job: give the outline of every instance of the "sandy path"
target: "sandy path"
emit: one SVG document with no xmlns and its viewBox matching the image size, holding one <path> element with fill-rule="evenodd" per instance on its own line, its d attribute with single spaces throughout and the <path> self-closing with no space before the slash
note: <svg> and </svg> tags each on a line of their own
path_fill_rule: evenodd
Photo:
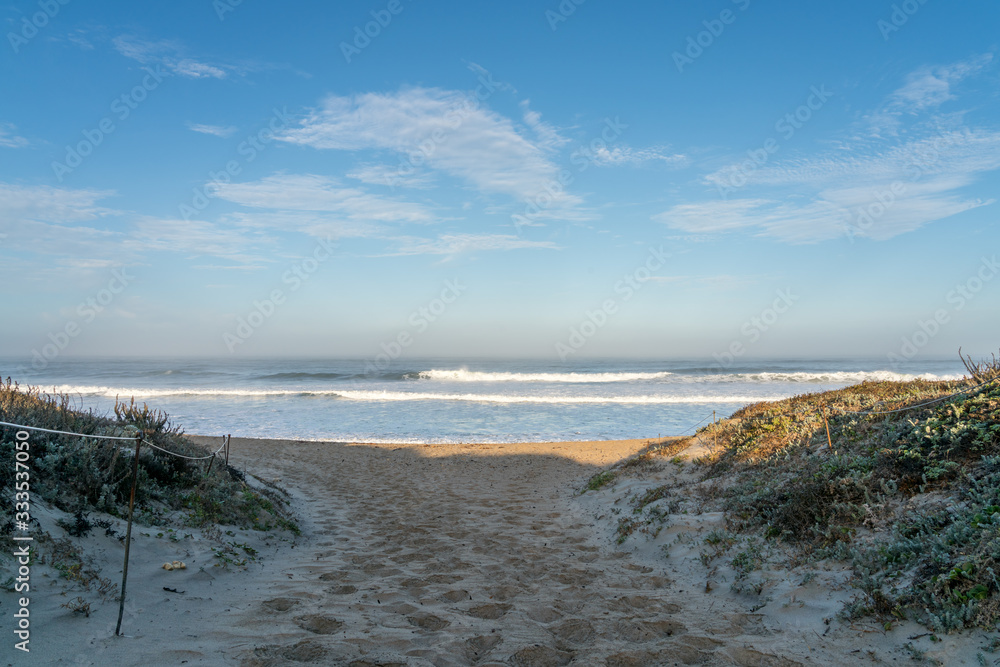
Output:
<svg viewBox="0 0 1000 667">
<path fill-rule="evenodd" d="M 262 441 L 233 440 L 233 449 L 249 470 L 271 477 L 301 497 L 312 539 L 295 550 L 281 573 L 229 627 L 240 635 L 226 643 L 247 646 L 245 664 L 457 665 L 480 664 L 548 665 L 577 664 L 735 664 L 729 656 L 713 654 L 723 636 L 743 633 L 725 621 L 720 628 L 694 628 L 678 614 L 684 593 L 672 590 L 665 572 L 636 563 L 595 534 L 592 520 L 574 500 L 574 493 L 593 472 L 642 448 L 644 441 L 512 445 L 396 446 L 349 446 L 326 443 L 284 443 Z"/>
</svg>

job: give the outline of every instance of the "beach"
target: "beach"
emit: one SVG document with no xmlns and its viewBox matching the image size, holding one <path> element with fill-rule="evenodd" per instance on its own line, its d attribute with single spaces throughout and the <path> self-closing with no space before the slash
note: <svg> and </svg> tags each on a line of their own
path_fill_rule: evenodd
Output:
<svg viewBox="0 0 1000 667">
<path fill-rule="evenodd" d="M 117 604 L 107 600 L 86 617 L 68 612 L 50 599 L 34 608 L 33 659 L 52 664 L 402 665 L 754 665 L 841 664 L 906 658 L 905 637 L 927 632 L 916 624 L 902 623 L 886 634 L 877 622 L 844 623 L 835 616 L 850 594 L 843 568 L 824 566 L 781 572 L 764 608 L 757 597 L 730 592 L 724 573 L 707 570 L 697 557 L 705 535 L 722 520 L 716 513 L 677 515 L 657 537 L 638 535 L 618 546 L 614 537 L 620 515 L 631 511 L 623 499 L 655 484 L 691 485 L 693 476 L 681 462 L 706 445 L 695 440 L 686 453 L 657 460 L 612 487 L 581 493 L 594 473 L 650 447 L 648 440 L 511 444 L 373 445 L 233 438 L 230 464 L 288 492 L 303 534 L 230 530 L 212 543 L 199 531 L 179 529 L 176 542 L 154 535 L 160 529 L 136 526 L 122 638 L 112 636 Z M 219 568 L 210 547 L 225 543 L 251 547 L 257 556 L 242 566 Z M 120 569 L 120 551 L 92 539 L 88 551 L 112 579 Z M 933 647 L 927 638 L 917 640 L 959 663 L 960 647 L 947 637 Z M 160 565 L 174 558 L 186 560 L 186 570 L 167 572 Z M 215 438 L 193 438 L 209 445 Z"/>
</svg>

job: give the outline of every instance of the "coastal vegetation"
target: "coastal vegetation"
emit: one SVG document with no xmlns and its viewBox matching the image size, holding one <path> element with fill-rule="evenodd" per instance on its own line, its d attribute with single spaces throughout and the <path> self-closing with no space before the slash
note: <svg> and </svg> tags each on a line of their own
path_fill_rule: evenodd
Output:
<svg viewBox="0 0 1000 667">
<path fill-rule="evenodd" d="M 703 453 L 684 468 L 695 473 L 694 482 L 683 491 L 666 484 L 631 498 L 635 515 L 621 520 L 616 540 L 620 543 L 638 529 L 654 537 L 671 512 L 723 512 L 725 526 L 706 537 L 705 565 L 724 555 L 736 576 L 731 590 L 761 594 L 765 586 L 748 587 L 741 581 L 762 563 L 761 553 L 784 554 L 786 567 L 828 560 L 849 564 L 858 593 L 842 612 L 846 619 L 876 618 L 888 626 L 911 617 L 938 634 L 973 627 L 995 630 L 1000 619 L 1000 363 L 995 359 L 979 363 L 965 358 L 969 376 L 961 381 L 866 382 L 843 389 L 748 405 L 721 422 L 701 428 L 695 436 L 646 451 L 639 459 L 668 461 L 690 445 L 701 445 Z M 639 468 L 634 459 L 592 477 L 586 488 L 601 488 Z"/>
<path fill-rule="evenodd" d="M 23 387 L 8 379 L 0 384 L 0 421 L 53 430 L 92 435 L 131 437 L 137 434 L 160 450 L 147 445 L 140 446 L 135 502 L 135 520 L 141 524 L 200 526 L 219 524 L 262 530 L 277 528 L 299 532 L 291 518 L 283 491 L 260 484 L 249 486 L 243 472 L 218 460 L 194 460 L 212 453 L 190 441 L 165 413 L 134 402 L 117 402 L 112 415 L 74 408 L 67 395 L 44 393 L 33 387 Z M 68 529 L 71 534 L 85 534 L 93 527 L 88 515 L 93 512 L 118 517 L 126 517 L 132 484 L 135 444 L 126 440 L 107 440 L 29 431 L 30 493 L 33 501 L 43 500 L 75 517 Z M 0 433 L 0 497 L 14 497 L 17 428 L 4 427 Z M 10 535 L 14 528 L 13 503 L 0 503 L 0 535 Z"/>
</svg>

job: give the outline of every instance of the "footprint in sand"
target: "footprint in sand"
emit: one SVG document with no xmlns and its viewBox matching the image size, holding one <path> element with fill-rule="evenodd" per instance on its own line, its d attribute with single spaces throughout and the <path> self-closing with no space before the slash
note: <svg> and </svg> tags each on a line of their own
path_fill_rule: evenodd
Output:
<svg viewBox="0 0 1000 667">
<path fill-rule="evenodd" d="M 509 604 L 500 604 L 490 603 L 469 608 L 466 613 L 471 616 L 486 620 L 495 620 L 500 618 L 506 614 L 513 606 Z"/>
<path fill-rule="evenodd" d="M 616 627 L 617 633 L 620 638 L 631 642 L 648 642 L 686 632 L 686 627 L 679 622 L 668 620 L 648 622 L 639 621 L 621 620 Z"/>
<path fill-rule="evenodd" d="M 462 601 L 471 599 L 469 592 L 465 590 L 450 590 L 438 597 L 439 599 L 447 602 L 456 603 Z"/>
<path fill-rule="evenodd" d="M 439 631 L 449 626 L 450 622 L 446 620 L 429 613 L 425 613 L 407 617 L 407 619 L 411 625 L 424 629 L 434 631 Z"/>
<path fill-rule="evenodd" d="M 287 598 L 276 598 L 262 602 L 263 606 L 273 611 L 282 612 L 287 612 L 294 606 L 300 604 L 298 600 Z"/>
<path fill-rule="evenodd" d="M 568 664 L 573 660 L 574 654 L 545 646 L 533 646 L 521 649 L 512 655 L 509 662 L 516 667 L 560 667 Z"/>
<path fill-rule="evenodd" d="M 562 618 L 562 614 L 553 608 L 544 606 L 536 606 L 527 608 L 526 613 L 528 618 L 537 623 L 546 624 L 554 622 Z"/>
<path fill-rule="evenodd" d="M 318 614 L 312 614 L 297 617 L 293 620 L 298 626 L 310 632 L 317 634 L 327 635 L 336 633 L 343 625 L 342 622 L 332 617 Z"/>
<path fill-rule="evenodd" d="M 304 663 L 321 661 L 329 651 L 323 645 L 315 640 L 303 640 L 281 651 L 281 656 L 291 661 Z"/>
<path fill-rule="evenodd" d="M 588 621 L 584 619 L 570 619 L 556 626 L 549 628 L 549 632 L 561 640 L 574 644 L 584 645 L 592 643 L 595 634 L 595 630 L 592 624 Z"/>
<path fill-rule="evenodd" d="M 346 595 L 355 593 L 358 589 L 352 585 L 342 585 L 326 589 L 329 593 L 337 595 Z"/>
<path fill-rule="evenodd" d="M 608 657 L 605 663 L 607 667 L 650 667 L 664 665 L 693 665 L 704 664 L 711 659 L 711 654 L 703 653 L 689 647 L 680 646 L 657 652 L 643 651 L 631 651 L 617 653 Z M 752 663 L 755 667 L 769 663 Z"/>
<path fill-rule="evenodd" d="M 488 635 L 472 637 L 465 642 L 465 657 L 471 662 L 477 662 L 482 659 L 500 643 L 502 639 L 499 635 Z"/>
</svg>

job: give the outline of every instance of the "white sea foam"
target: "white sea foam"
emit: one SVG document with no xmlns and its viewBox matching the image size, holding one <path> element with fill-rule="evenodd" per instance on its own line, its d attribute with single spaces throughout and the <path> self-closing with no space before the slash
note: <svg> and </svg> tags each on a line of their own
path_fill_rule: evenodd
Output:
<svg viewBox="0 0 1000 667">
<path fill-rule="evenodd" d="M 668 372 L 645 373 L 641 372 L 591 373 L 527 373 L 470 371 L 465 369 L 451 370 L 440 370 L 432 369 L 408 375 L 423 380 L 467 382 L 537 382 L 560 383 L 599 383 L 624 382 L 662 379 L 674 374 Z"/>
<path fill-rule="evenodd" d="M 665 372 L 530 373 L 469 371 L 465 369 L 449 370 L 432 369 L 409 374 L 405 377 L 431 381 L 476 382 L 587 383 L 660 381 L 664 383 L 728 383 L 741 382 L 751 384 L 802 383 L 847 385 L 870 381 L 958 380 L 963 377 L 957 374 L 941 375 L 926 373 L 920 375 L 902 374 L 886 370 L 868 371 L 721 373 L 688 374 Z"/>
<path fill-rule="evenodd" d="M 432 400 L 507 403 L 533 403 L 556 404 L 562 403 L 573 404 L 579 403 L 602 404 L 676 404 L 707 403 L 749 403 L 766 400 L 779 400 L 785 396 L 739 396 L 717 395 L 713 396 L 699 395 L 634 395 L 612 396 L 602 395 L 584 396 L 481 394 L 455 394 L 412 392 L 366 391 L 342 391 L 336 393 L 343 398 L 354 400 L 381 401 L 399 401 Z"/>
<path fill-rule="evenodd" d="M 916 380 L 941 381 L 952 381 L 962 379 L 962 374 L 940 375 L 926 373 L 919 375 L 902 374 L 884 370 L 874 371 L 785 372 L 769 372 L 734 374 L 674 376 L 683 382 L 713 383 L 722 382 L 736 382 L 765 384 L 780 383 L 803 383 L 841 385 L 849 385 L 869 381 L 892 381 L 903 382 Z"/>
<path fill-rule="evenodd" d="M 323 396 L 356 401 L 415 401 L 426 400 L 503 403 L 530 403 L 553 404 L 565 403 L 618 404 L 690 404 L 713 403 L 747 403 L 766 400 L 780 400 L 783 395 L 671 395 L 665 394 L 643 395 L 539 395 L 409 392 L 371 390 L 298 390 L 276 389 L 192 389 L 185 388 L 165 389 L 121 388 L 97 386 L 79 386 L 63 385 L 51 388 L 51 392 L 87 396 L 152 398 L 193 396 L 198 397 L 252 398 L 302 396 Z"/>
</svg>

